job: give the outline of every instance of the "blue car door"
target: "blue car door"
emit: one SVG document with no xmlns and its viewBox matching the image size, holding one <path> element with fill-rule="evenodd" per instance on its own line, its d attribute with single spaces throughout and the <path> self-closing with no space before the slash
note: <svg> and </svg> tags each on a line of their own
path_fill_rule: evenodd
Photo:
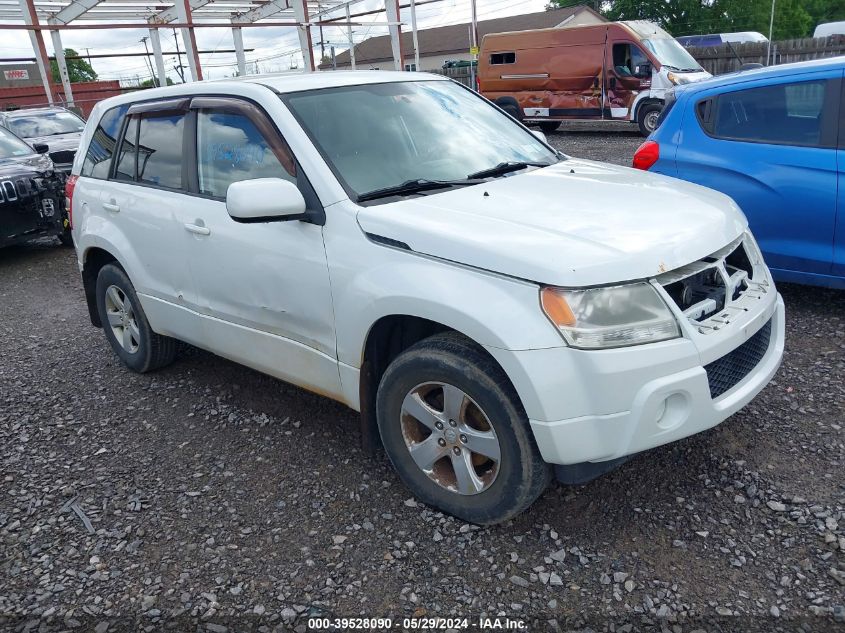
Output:
<svg viewBox="0 0 845 633">
<path fill-rule="evenodd" d="M 780 279 L 800 281 L 801 273 L 831 275 L 838 183 L 836 130 L 839 116 L 839 98 L 842 70 L 770 78 L 723 87 L 697 95 L 685 116 L 684 136 L 676 155 L 677 174 L 681 178 L 713 188 L 731 196 L 743 210 L 770 267 Z"/>
</svg>

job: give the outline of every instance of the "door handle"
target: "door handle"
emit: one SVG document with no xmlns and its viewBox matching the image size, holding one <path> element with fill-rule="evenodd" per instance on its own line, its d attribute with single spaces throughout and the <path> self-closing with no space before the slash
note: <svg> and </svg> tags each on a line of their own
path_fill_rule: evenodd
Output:
<svg viewBox="0 0 845 633">
<path fill-rule="evenodd" d="M 113 213 L 118 213 L 120 210 L 120 206 L 117 204 L 109 202 L 102 203 L 102 207 L 106 210 Z"/>
<path fill-rule="evenodd" d="M 207 236 L 211 233 L 210 229 L 204 226 L 197 225 L 197 224 L 186 223 L 184 226 L 187 231 L 194 234 Z"/>
</svg>

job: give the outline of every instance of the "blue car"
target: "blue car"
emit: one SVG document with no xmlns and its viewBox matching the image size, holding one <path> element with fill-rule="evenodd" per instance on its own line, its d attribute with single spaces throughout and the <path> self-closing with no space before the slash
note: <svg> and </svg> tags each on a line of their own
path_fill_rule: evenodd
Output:
<svg viewBox="0 0 845 633">
<path fill-rule="evenodd" d="M 845 56 L 745 71 L 675 88 L 673 97 L 668 95 L 658 128 L 635 153 L 634 166 L 707 186 L 731 196 L 741 207 L 773 273 L 777 280 L 845 289 Z"/>
</svg>

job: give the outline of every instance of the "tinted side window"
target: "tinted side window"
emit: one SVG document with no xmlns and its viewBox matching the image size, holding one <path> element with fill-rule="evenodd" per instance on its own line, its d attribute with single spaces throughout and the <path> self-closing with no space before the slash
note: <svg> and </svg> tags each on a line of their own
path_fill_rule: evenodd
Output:
<svg viewBox="0 0 845 633">
<path fill-rule="evenodd" d="M 137 178 L 138 182 L 169 188 L 178 189 L 182 187 L 182 143 L 185 115 L 173 115 L 144 117 L 140 119 L 137 165 Z"/>
<path fill-rule="evenodd" d="M 138 118 L 132 118 L 128 124 L 121 145 L 114 178 L 128 180 L 135 180 L 136 147 L 137 141 L 138 122 Z"/>
<path fill-rule="evenodd" d="M 490 61 L 491 65 L 511 64 L 515 63 L 515 52 L 505 52 L 503 53 L 493 53 L 490 57 Z"/>
<path fill-rule="evenodd" d="M 752 88 L 720 95 L 716 100 L 711 133 L 718 138 L 776 144 L 806 146 L 820 146 L 825 99 L 828 82 L 824 80 Z"/>
<path fill-rule="evenodd" d="M 116 148 L 117 138 L 128 106 L 124 105 L 110 109 L 102 117 L 95 131 L 88 148 L 81 170 L 81 175 L 103 179 L 108 178 L 111 160 Z"/>
<path fill-rule="evenodd" d="M 197 155 L 199 192 L 203 194 L 225 198 L 229 184 L 237 181 L 260 178 L 274 177 L 296 182 L 294 161 L 286 144 L 274 132 L 269 138 L 259 130 L 250 118 L 241 113 L 207 109 L 201 109 L 197 115 Z"/>
<path fill-rule="evenodd" d="M 614 68 L 619 76 L 645 77 L 649 75 L 650 71 L 650 63 L 647 57 L 639 47 L 626 43 L 618 43 L 613 45 L 613 60 Z"/>
</svg>

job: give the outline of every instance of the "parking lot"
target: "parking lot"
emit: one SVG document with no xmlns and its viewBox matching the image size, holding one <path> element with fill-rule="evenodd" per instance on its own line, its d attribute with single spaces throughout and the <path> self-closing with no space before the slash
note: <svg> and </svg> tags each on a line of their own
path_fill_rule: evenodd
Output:
<svg viewBox="0 0 845 633">
<path fill-rule="evenodd" d="M 580 488 L 554 485 L 523 516 L 497 527 L 477 528 L 414 503 L 383 456 L 373 459 L 360 452 L 357 416 L 345 407 L 201 351 L 186 348 L 175 364 L 158 373 L 137 376 L 119 364 L 99 330 L 91 327 L 72 250 L 42 242 L 0 251 L 0 477 L 0 625 L 18 629 L 121 630 L 132 618 L 157 630 L 169 623 L 181 630 L 306 629 L 308 616 L 454 616 L 505 615 L 535 621 L 532 630 L 639 630 L 667 626 L 672 631 L 831 630 L 845 620 L 845 442 L 845 293 L 790 285 L 781 286 L 788 317 L 785 361 L 774 381 L 746 409 L 713 430 L 635 457 L 616 471 Z M 626 164 L 642 139 L 630 125 L 597 130 L 572 125 L 549 137 L 555 147 L 577 156 Z"/>
</svg>

